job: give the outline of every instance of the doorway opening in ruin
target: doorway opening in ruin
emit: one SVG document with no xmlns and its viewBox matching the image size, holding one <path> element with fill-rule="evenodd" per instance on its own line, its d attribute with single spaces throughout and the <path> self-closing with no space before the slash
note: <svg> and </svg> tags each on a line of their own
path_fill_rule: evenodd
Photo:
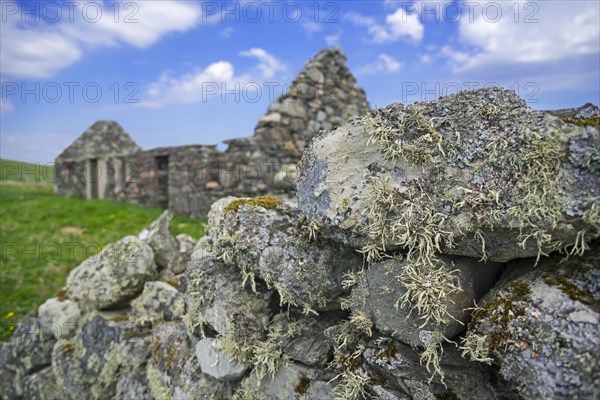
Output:
<svg viewBox="0 0 600 400">
<path fill-rule="evenodd" d="M 156 163 L 157 175 L 157 196 L 156 200 L 157 204 L 157 207 L 165 209 L 168 208 L 169 204 L 168 180 L 169 176 L 169 156 L 167 155 L 155 156 Z"/>
<path fill-rule="evenodd" d="M 98 184 L 99 186 L 98 161 L 97 159 L 91 159 L 89 165 L 90 169 L 90 173 L 91 195 L 90 197 L 93 199 L 98 199 L 99 195 Z"/>
</svg>

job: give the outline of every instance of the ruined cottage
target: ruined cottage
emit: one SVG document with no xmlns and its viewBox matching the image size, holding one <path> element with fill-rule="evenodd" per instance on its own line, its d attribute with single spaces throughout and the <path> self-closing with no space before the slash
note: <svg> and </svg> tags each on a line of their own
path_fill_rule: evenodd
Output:
<svg viewBox="0 0 600 400">
<path fill-rule="evenodd" d="M 213 202 L 227 195 L 252 196 L 268 194 L 289 197 L 294 187 L 294 176 L 295 165 L 309 142 L 321 130 L 329 130 L 342 125 L 352 116 L 364 114 L 370 110 L 366 95 L 346 65 L 346 57 L 339 48 L 324 49 L 307 63 L 291 83 L 289 90 L 270 105 L 265 115 L 258 120 L 253 136 L 225 141 L 228 147 L 223 153 L 214 145 L 196 145 L 159 148 L 143 151 L 115 121 L 98 121 L 89 128 L 55 160 L 59 176 L 54 191 L 60 195 L 76 195 L 89 199 L 115 199 L 148 207 L 169 208 L 178 214 L 196 217 L 205 216 Z"/>
</svg>

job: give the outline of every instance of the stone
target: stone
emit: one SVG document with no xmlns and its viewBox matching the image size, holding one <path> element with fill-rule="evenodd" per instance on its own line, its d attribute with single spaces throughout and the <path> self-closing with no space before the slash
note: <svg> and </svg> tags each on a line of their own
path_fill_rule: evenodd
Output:
<svg viewBox="0 0 600 400">
<path fill-rule="evenodd" d="M 161 321 L 169 321 L 182 318 L 185 312 L 185 301 L 183 297 L 175 287 L 168 283 L 159 281 L 154 281 L 150 282 L 146 282 L 142 294 L 131 302 L 131 318 L 137 324 L 153 323 Z"/>
<path fill-rule="evenodd" d="M 114 321 L 105 319 L 96 313 L 92 312 L 84 317 L 81 323 L 81 329 L 75 338 L 68 340 L 61 339 L 56 342 L 52 351 L 52 367 L 56 380 L 58 398 L 76 400 L 84 398 L 89 399 L 97 399 L 112 398 L 116 390 L 117 377 L 142 366 L 149 354 L 148 344 L 142 339 L 134 337 L 127 321 L 119 319 Z"/>
<path fill-rule="evenodd" d="M 173 217 L 173 213 L 167 209 L 158 219 L 154 221 L 140 233 L 138 237 L 146 242 L 152 249 L 154 253 L 154 258 L 156 263 L 159 268 L 166 268 L 174 262 L 176 261 L 179 250 L 179 244 L 176 239 L 169 231 L 169 224 Z"/>
<path fill-rule="evenodd" d="M 274 181 L 273 183 L 274 187 L 282 189 L 295 189 L 295 182 L 296 178 L 297 170 L 295 165 L 288 165 L 290 166 L 285 166 L 280 169 L 274 177 Z"/>
<path fill-rule="evenodd" d="M 77 302 L 82 311 L 97 310 L 124 305 L 143 290 L 145 282 L 154 279 L 157 275 L 157 270 L 152 249 L 146 243 L 134 236 L 128 236 L 113 244 L 109 244 L 97 254 L 89 258 L 73 270 L 67 278 L 66 290 L 69 298 Z"/>
<path fill-rule="evenodd" d="M 232 360 L 230 356 L 221 349 L 221 343 L 219 339 L 210 338 L 206 338 L 199 341 L 196 345 L 195 353 L 201 368 L 202 372 L 220 380 L 226 381 L 237 380 L 243 376 L 248 367 L 242 363 Z"/>
<path fill-rule="evenodd" d="M 344 292 L 341 282 L 344 273 L 360 268 L 362 264 L 360 255 L 352 250 L 333 242 L 319 239 L 311 242 L 311 228 L 303 218 L 296 205 L 282 202 L 274 198 L 267 197 L 252 199 L 229 199 L 227 203 L 215 203 L 215 208 L 209 215 L 209 236 L 212 242 L 212 253 L 227 264 L 236 265 L 241 271 L 244 281 L 252 285 L 256 278 L 262 279 L 267 285 L 277 290 L 283 304 L 295 306 L 306 311 L 334 309 L 340 306 L 334 299 Z"/>
<path fill-rule="evenodd" d="M 292 359 L 308 366 L 319 367 L 324 367 L 328 361 L 332 352 L 332 344 L 324 334 L 325 327 L 313 316 L 300 319 L 299 322 L 302 328 L 302 332 L 296 337 L 291 338 L 283 347 L 283 353 Z"/>
<path fill-rule="evenodd" d="M 32 373 L 50 365 L 52 361 L 52 349 L 56 341 L 52 327 L 44 325 L 42 321 L 34 313 L 29 313 L 26 317 L 17 324 L 10 341 L 2 346 L 2 363 L 1 368 L 17 373 L 22 376 Z"/>
<path fill-rule="evenodd" d="M 271 312 L 268 307 L 269 292 L 256 297 L 249 288 L 243 286 L 243 281 L 238 271 L 211 256 L 207 256 L 199 260 L 190 262 L 186 270 L 182 289 L 188 297 L 188 305 L 185 320 L 190 332 L 198 332 L 205 327 L 209 328 L 220 334 L 236 334 L 245 337 L 262 337 L 268 323 Z"/>
<path fill-rule="evenodd" d="M 67 339 L 72 337 L 78 321 L 81 315 L 81 312 L 76 302 L 68 299 L 61 300 L 55 297 L 47 300 L 39 307 L 38 312 L 39 317 L 42 324 L 54 337 L 56 339 L 62 338 Z"/>
<path fill-rule="evenodd" d="M 291 363 L 281 367 L 273 377 L 268 376 L 262 379 L 254 372 L 242 382 L 242 387 L 254 395 L 262 399 L 275 400 L 298 400 L 302 399 L 309 400 L 333 400 L 333 385 L 319 379 L 318 371 L 310 369 L 295 363 Z"/>
<path fill-rule="evenodd" d="M 500 265 L 496 263 L 479 263 L 473 258 L 440 256 L 442 277 L 453 276 L 459 281 L 456 285 L 452 279 L 446 282 L 455 286 L 457 290 L 430 304 L 437 311 L 444 309 L 442 317 L 446 322 L 438 323 L 432 320 L 428 321 L 416 310 L 412 309 L 413 305 L 410 301 L 404 302 L 403 297 L 408 289 L 402 284 L 403 272 L 408 262 L 391 259 L 374 264 L 360 276 L 357 286 L 353 290 L 352 309 L 356 312 L 360 311 L 366 313 L 380 332 L 391 335 L 395 338 L 413 346 L 423 346 L 429 343 L 432 331 L 439 330 L 446 338 L 451 339 L 466 329 L 466 324 L 470 318 L 470 309 L 496 282 Z M 444 282 L 434 276 L 439 276 L 431 272 L 423 281 L 423 285 L 441 286 Z M 414 289 L 417 295 L 427 291 L 427 287 Z M 442 341 L 441 336 L 437 341 Z"/>
<path fill-rule="evenodd" d="M 23 383 L 23 398 L 30 400 L 56 400 L 56 390 L 55 377 L 51 367 L 47 367 L 39 371 L 26 377 Z"/>
<path fill-rule="evenodd" d="M 467 336 L 471 344 L 479 340 L 481 348 L 500 366 L 500 374 L 509 382 L 513 384 L 521 397 L 529 399 L 548 399 L 597 398 L 600 394 L 600 364 L 600 335 L 598 321 L 600 310 L 600 292 L 597 285 L 600 280 L 600 252 L 597 243 L 595 248 L 582 257 L 555 256 L 543 260 L 535 267 L 535 260 L 525 260 L 511 263 L 497 287 L 485 296 L 479 310 L 474 313 Z"/>
<path fill-rule="evenodd" d="M 489 88 L 462 92 L 433 101 L 409 105 L 395 104 L 353 120 L 341 128 L 315 137 L 300 162 L 297 184 L 299 206 L 308 218 L 321 225 L 323 236 L 369 252 L 375 260 L 384 250 L 405 249 L 414 254 L 431 254 L 432 250 L 501 262 L 517 258 L 537 256 L 552 250 L 578 245 L 583 232 L 587 241 L 600 235 L 598 212 L 600 206 L 600 169 L 598 159 L 590 156 L 600 150 L 600 134 L 597 130 L 568 124 L 544 112 L 532 110 L 510 89 Z"/>
</svg>

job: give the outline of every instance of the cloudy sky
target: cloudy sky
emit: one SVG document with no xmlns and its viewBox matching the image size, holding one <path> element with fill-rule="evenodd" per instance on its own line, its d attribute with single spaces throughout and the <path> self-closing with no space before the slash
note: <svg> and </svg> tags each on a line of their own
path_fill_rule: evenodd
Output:
<svg viewBox="0 0 600 400">
<path fill-rule="evenodd" d="M 118 121 L 143 148 L 185 144 L 217 144 L 226 139 L 251 135 L 255 124 L 270 102 L 280 95 L 306 61 L 324 47 L 339 45 L 348 57 L 348 65 L 366 91 L 372 107 L 431 100 L 445 94 L 488 85 L 500 85 L 514 89 L 535 109 L 567 108 L 589 102 L 600 104 L 600 7 L 597 1 L 297 1 L 118 1 L 1 1 L 0 70 L 1 89 L 0 114 L 0 157 L 47 164 L 93 122 L 104 118 Z"/>
</svg>

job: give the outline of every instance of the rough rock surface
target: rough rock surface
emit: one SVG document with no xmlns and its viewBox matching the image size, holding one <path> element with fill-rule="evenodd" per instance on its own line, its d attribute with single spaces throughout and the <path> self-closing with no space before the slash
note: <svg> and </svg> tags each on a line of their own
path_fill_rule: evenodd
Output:
<svg viewBox="0 0 600 400">
<path fill-rule="evenodd" d="M 45 330 L 49 330 L 56 339 L 72 337 L 74 331 L 77 327 L 77 323 L 81 315 L 81 312 L 78 306 L 74 301 L 67 299 L 50 298 L 39 307 L 38 312 L 41 323 Z"/>
<path fill-rule="evenodd" d="M 166 213 L 151 225 L 171 247 L 127 236 L 70 272 L 65 290 L 20 321 L 9 342 L 0 347 L 1 400 L 47 399 L 258 400 L 268 399 L 363 400 L 368 398 L 417 400 L 462 399 L 472 400 L 583 399 L 599 398 L 600 322 L 598 214 L 598 131 L 565 124 L 549 115 L 528 110 L 510 91 L 490 89 L 451 96 L 435 102 L 406 106 L 397 105 L 356 120 L 350 126 L 316 138 L 302 164 L 299 195 L 311 213 L 308 219 L 296 206 L 268 196 L 220 200 L 213 205 L 206 234 L 196 245 L 186 236 L 170 237 Z M 529 247 L 531 240 L 549 253 L 552 239 L 561 240 L 569 255 L 553 253 L 548 257 L 518 259 L 503 265 L 481 259 L 484 242 L 490 260 L 539 255 Z M 364 124 L 376 131 L 375 146 L 387 140 L 392 152 L 365 143 Z M 185 267 L 172 270 L 168 261 L 194 253 Z M 327 140 L 342 131 L 352 133 L 354 140 Z M 320 218 L 318 212 L 329 212 L 332 200 L 341 214 Z M 444 184 L 462 185 L 459 193 L 444 192 Z M 413 162 L 388 159 L 399 150 Z M 264 124 L 273 124 L 281 110 L 276 107 Z M 77 325 L 67 333 L 53 329 L 56 325 Z M 461 257 L 447 252 L 476 254 L 478 258 Z M 403 136 L 391 128 L 396 124 L 403 124 Z M 519 235 L 532 235 L 518 248 Z M 334 198 L 341 189 L 352 198 Z M 285 113 L 303 113 L 288 105 Z M 462 231 L 451 231 L 451 221 Z M 538 190 L 526 194 L 535 182 Z M 310 76 L 321 80 L 316 69 Z"/>
<path fill-rule="evenodd" d="M 441 259 L 444 264 L 445 274 L 449 274 L 451 270 L 455 270 L 459 283 L 456 291 L 441 300 L 448 305 L 445 324 L 437 324 L 432 321 L 424 321 L 417 311 L 412 309 L 410 302 L 402 302 L 402 296 L 406 294 L 407 288 L 401 284 L 401 273 L 407 262 L 394 259 L 390 259 L 380 263 L 373 264 L 359 279 L 358 283 L 353 290 L 352 310 L 365 312 L 369 315 L 378 330 L 413 346 L 424 346 L 429 340 L 434 329 L 440 330 L 446 338 L 452 338 L 466 329 L 466 324 L 470 318 L 470 309 L 496 282 L 500 264 L 488 263 L 479 263 L 476 259 L 442 256 Z"/>
<path fill-rule="evenodd" d="M 415 252 L 437 249 L 447 253 L 500 261 L 535 256 L 540 252 L 577 244 L 582 232 L 588 240 L 600 236 L 600 169 L 597 154 L 600 148 L 600 134 L 597 130 L 568 124 L 543 112 L 530 109 L 513 91 L 495 88 L 461 92 L 429 102 L 410 105 L 395 104 L 352 121 L 345 126 L 314 138 L 299 164 L 298 193 L 300 207 L 308 218 L 321 225 L 324 235 L 355 247 L 371 248 L 372 254 L 389 249 L 403 247 Z"/>
<path fill-rule="evenodd" d="M 252 282 L 258 277 L 270 287 L 276 288 L 284 303 L 296 305 L 311 310 L 322 310 L 340 307 L 330 299 L 336 299 L 344 290 L 340 282 L 345 272 L 357 269 L 363 264 L 360 254 L 331 241 L 321 239 L 311 242 L 311 234 L 310 227 L 294 204 L 281 202 L 274 198 L 265 198 L 265 204 L 254 203 L 251 199 L 231 199 L 217 203 L 209 215 L 209 225 L 213 228 L 208 235 L 211 240 L 213 254 L 226 263 L 237 265 L 242 271 L 244 278 Z"/>
<path fill-rule="evenodd" d="M 167 209 L 157 220 L 153 222 L 138 235 L 140 239 L 146 241 L 153 251 L 155 256 L 155 261 L 160 270 L 162 268 L 167 268 L 172 272 L 176 274 L 183 272 L 185 265 L 189 260 L 194 244 L 193 239 L 188 235 L 180 235 L 176 238 L 169 232 L 169 225 L 173 217 L 173 213 Z"/>
<path fill-rule="evenodd" d="M 600 394 L 600 290 L 600 246 L 596 243 L 596 248 L 585 258 L 574 257 L 564 260 L 564 256 L 557 256 L 544 260 L 534 268 L 534 260 L 518 261 L 510 265 L 499 286 L 486 296 L 480 309 L 474 315 L 469 330 L 485 338 L 484 345 L 500 368 L 500 373 L 508 380 L 514 382 L 521 396 L 528 399 L 547 399 L 598 398 Z"/>
<path fill-rule="evenodd" d="M 243 376 L 248 367 L 242 363 L 232 360 L 230 356 L 221 349 L 221 341 L 217 339 L 206 338 L 199 341 L 196 345 L 196 356 L 203 372 L 217 379 L 226 381 L 237 380 Z"/>
<path fill-rule="evenodd" d="M 169 321 L 182 318 L 185 312 L 185 301 L 183 297 L 175 287 L 168 283 L 159 281 L 146 282 L 142 294 L 131 302 L 131 315 L 135 322 L 143 324 L 148 322 Z"/>
<path fill-rule="evenodd" d="M 128 236 L 113 244 L 109 244 L 97 254 L 89 258 L 70 273 L 67 279 L 66 290 L 69 298 L 75 300 L 81 309 L 101 309 L 120 306 L 130 300 L 142 291 L 145 282 L 156 277 L 157 271 L 152 250 L 146 243 L 133 236 Z"/>
</svg>

